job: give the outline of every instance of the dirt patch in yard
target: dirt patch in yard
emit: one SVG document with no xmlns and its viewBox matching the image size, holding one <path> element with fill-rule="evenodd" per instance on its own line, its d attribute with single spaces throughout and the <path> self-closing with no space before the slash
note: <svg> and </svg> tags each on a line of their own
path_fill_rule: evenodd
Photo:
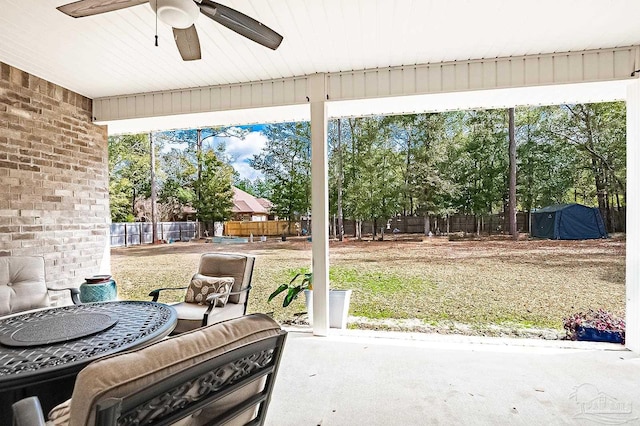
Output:
<svg viewBox="0 0 640 426">
<path fill-rule="evenodd" d="M 625 298 L 625 243 L 623 235 L 604 240 L 564 241 L 522 239 L 516 242 L 503 237 L 453 241 L 440 237 L 421 238 L 411 234 L 381 241 L 358 241 L 330 242 L 331 287 L 353 289 L 349 327 L 486 335 L 505 335 L 548 338 L 562 336 L 562 318 L 574 312 L 602 308 L 624 316 Z M 120 298 L 149 300 L 147 294 L 154 288 L 186 285 L 195 271 L 201 254 L 214 251 L 227 251 L 251 253 L 257 256 L 249 307 L 249 312 L 272 312 L 275 318 L 284 322 L 303 322 L 304 301 L 298 299 L 286 310 L 275 301 L 266 303 L 268 295 L 280 284 L 288 281 L 297 272 L 309 268 L 311 263 L 311 244 L 305 237 L 284 240 L 272 238 L 264 242 L 236 244 L 217 244 L 198 242 L 140 246 L 112 249 L 112 274 L 118 283 Z M 179 291 L 162 301 L 180 300 L 184 293 Z"/>
</svg>

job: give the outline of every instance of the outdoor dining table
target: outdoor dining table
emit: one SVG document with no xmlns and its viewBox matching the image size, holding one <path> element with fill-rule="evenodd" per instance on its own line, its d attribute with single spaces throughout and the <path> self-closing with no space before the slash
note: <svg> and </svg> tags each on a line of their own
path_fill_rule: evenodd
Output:
<svg viewBox="0 0 640 426">
<path fill-rule="evenodd" d="M 70 398 L 77 373 L 91 362 L 104 356 L 146 345 L 165 337 L 176 327 L 177 315 L 173 308 L 165 304 L 142 301 L 115 301 L 65 306 L 16 314 L 0 319 L 0 425 L 11 424 L 11 404 L 21 398 L 35 395 L 39 397 L 45 411 Z"/>
</svg>

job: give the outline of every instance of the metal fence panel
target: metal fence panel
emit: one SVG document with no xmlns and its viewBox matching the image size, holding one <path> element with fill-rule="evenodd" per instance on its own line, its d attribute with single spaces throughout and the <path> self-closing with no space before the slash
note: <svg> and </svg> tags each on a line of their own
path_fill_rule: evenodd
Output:
<svg viewBox="0 0 640 426">
<path fill-rule="evenodd" d="M 147 244 L 153 243 L 153 224 L 148 222 L 135 222 L 133 223 L 112 223 L 110 226 L 110 243 L 111 247 Z M 198 222 L 158 222 L 156 226 L 157 234 L 157 239 L 164 242 L 189 241 L 198 236 Z"/>
</svg>

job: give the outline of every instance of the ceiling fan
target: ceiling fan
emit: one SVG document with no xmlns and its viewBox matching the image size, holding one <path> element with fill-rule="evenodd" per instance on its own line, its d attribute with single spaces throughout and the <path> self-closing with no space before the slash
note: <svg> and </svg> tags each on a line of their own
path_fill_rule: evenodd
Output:
<svg viewBox="0 0 640 426">
<path fill-rule="evenodd" d="M 200 43 L 194 22 L 200 13 L 243 36 L 259 44 L 274 50 L 278 48 L 283 38 L 280 34 L 250 17 L 236 10 L 209 0 L 81 0 L 60 6 L 58 10 L 74 18 L 90 16 L 143 4 L 149 2 L 159 20 L 172 27 L 175 41 L 182 58 L 186 61 L 197 60 L 201 58 Z"/>
</svg>

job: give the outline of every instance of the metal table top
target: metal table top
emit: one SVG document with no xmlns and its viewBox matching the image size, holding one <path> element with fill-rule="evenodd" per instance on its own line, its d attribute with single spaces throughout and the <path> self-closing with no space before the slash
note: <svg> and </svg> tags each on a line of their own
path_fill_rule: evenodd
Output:
<svg viewBox="0 0 640 426">
<path fill-rule="evenodd" d="M 81 369 L 92 361 L 104 356 L 153 342 L 168 335 L 176 325 L 177 315 L 172 307 L 159 303 L 140 301 L 117 301 L 74 305 L 28 312 L 0 319 L 0 389 L 7 390 L 79 373 Z M 105 319 L 101 327 L 87 320 L 93 319 L 94 323 L 100 318 Z M 70 326 L 74 318 L 86 324 Z M 51 333 L 42 333 L 41 327 L 45 329 L 50 324 Z"/>
</svg>

